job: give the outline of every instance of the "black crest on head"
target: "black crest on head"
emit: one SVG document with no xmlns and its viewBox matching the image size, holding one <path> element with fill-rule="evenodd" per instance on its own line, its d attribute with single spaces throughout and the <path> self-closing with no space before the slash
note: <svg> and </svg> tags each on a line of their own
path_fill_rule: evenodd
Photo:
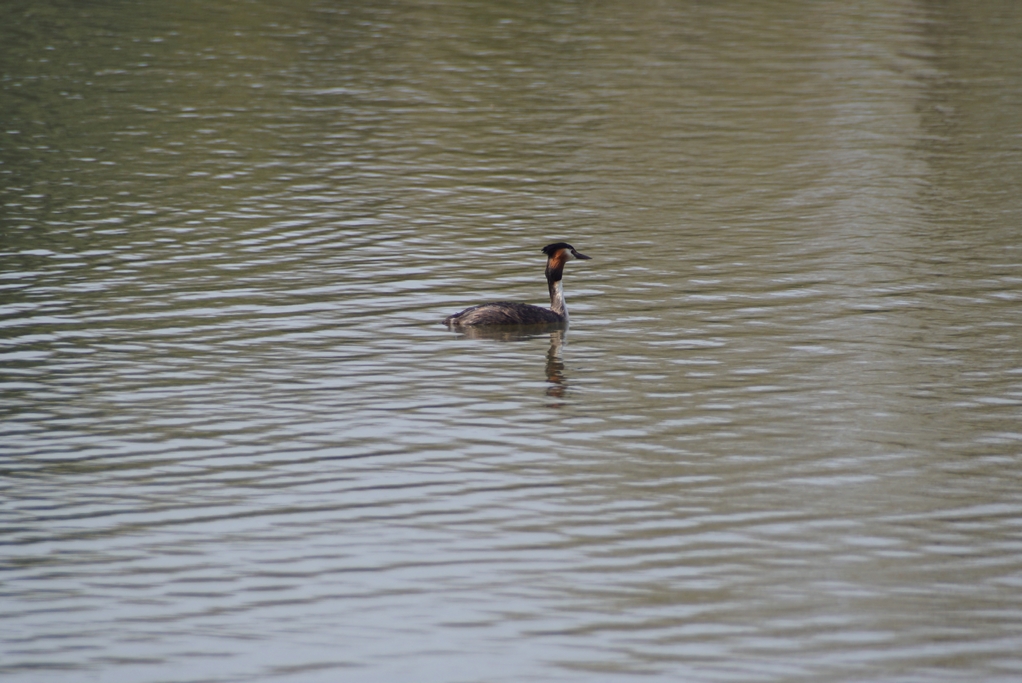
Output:
<svg viewBox="0 0 1022 683">
<path fill-rule="evenodd" d="M 568 249 L 574 252 L 574 248 L 570 244 L 563 242 L 558 242 L 545 246 L 541 251 L 549 257 L 554 255 L 558 251 L 562 249 Z"/>
</svg>

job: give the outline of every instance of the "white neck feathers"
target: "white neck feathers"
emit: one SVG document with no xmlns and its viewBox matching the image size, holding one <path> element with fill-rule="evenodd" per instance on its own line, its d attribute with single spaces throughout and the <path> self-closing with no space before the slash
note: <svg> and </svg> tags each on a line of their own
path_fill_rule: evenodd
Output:
<svg viewBox="0 0 1022 683">
<path fill-rule="evenodd" d="M 563 316 L 566 321 L 568 318 L 568 312 L 564 298 L 562 282 L 559 280 L 551 284 L 550 290 L 551 302 L 551 310 Z"/>
</svg>

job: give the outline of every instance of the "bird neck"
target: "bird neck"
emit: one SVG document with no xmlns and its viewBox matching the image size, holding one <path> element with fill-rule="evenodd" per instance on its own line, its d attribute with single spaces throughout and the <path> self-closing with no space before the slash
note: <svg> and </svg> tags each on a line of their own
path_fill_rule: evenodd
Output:
<svg viewBox="0 0 1022 683">
<path fill-rule="evenodd" d="M 551 303 L 550 307 L 552 311 L 564 317 L 566 321 L 568 318 L 568 311 L 565 302 L 562 283 L 560 279 L 555 280 L 549 279 L 548 285 Z"/>
</svg>

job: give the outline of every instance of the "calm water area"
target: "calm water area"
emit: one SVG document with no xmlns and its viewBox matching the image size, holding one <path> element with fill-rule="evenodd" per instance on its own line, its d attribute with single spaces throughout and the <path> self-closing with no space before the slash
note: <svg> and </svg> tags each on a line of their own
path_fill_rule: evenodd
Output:
<svg viewBox="0 0 1022 683">
<path fill-rule="evenodd" d="M 1022 681 L 1022 4 L 1005 0 L 698 1 L 274 0 L 5 0 L 0 6 L 0 676 L 6 681 L 198 682 L 319 681 L 462 683 L 539 681 L 880 682 Z M 542 246 L 563 239 L 593 258 L 567 264 L 564 282 L 572 326 L 563 332 L 457 334 L 438 324 L 445 315 L 488 300 L 547 303 Z"/>
</svg>

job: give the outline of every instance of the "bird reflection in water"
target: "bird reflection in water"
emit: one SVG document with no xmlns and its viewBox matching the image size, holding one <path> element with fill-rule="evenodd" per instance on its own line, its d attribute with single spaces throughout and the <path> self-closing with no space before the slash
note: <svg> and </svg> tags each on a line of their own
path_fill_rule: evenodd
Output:
<svg viewBox="0 0 1022 683">
<path fill-rule="evenodd" d="M 546 381 L 551 385 L 546 390 L 546 396 L 557 399 L 563 399 L 567 391 L 568 385 L 563 373 L 564 364 L 561 358 L 561 352 L 566 336 L 566 329 L 558 329 L 550 333 L 550 346 L 547 352 L 546 367 Z M 564 403 L 552 403 L 552 407 L 560 407 Z"/>
<path fill-rule="evenodd" d="M 546 356 L 546 380 L 550 385 L 546 390 L 546 396 L 555 399 L 564 399 L 569 386 L 564 373 L 564 365 L 561 356 L 563 346 L 566 341 L 567 330 L 563 324 L 542 325 L 485 327 L 466 327 L 456 330 L 465 337 L 473 339 L 485 339 L 506 342 L 523 341 L 540 337 L 549 333 L 550 344 Z M 548 404 L 552 407 L 561 407 L 562 402 Z"/>
</svg>

